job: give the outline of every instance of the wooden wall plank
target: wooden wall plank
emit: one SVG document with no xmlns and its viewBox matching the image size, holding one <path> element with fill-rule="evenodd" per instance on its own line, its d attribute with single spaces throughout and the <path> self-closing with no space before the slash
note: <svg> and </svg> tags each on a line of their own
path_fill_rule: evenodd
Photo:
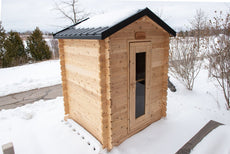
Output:
<svg viewBox="0 0 230 154">
<path fill-rule="evenodd" d="M 62 71 L 63 91 L 65 106 L 65 112 L 70 114 L 70 117 L 79 123 L 96 137 L 104 146 L 110 150 L 113 146 L 119 144 L 128 137 L 139 131 L 155 121 L 166 115 L 168 61 L 169 39 L 169 34 L 157 24 L 147 17 L 142 17 L 104 40 L 77 40 L 79 39 L 60 40 L 59 48 L 60 48 L 60 60 Z M 144 32 L 147 40 L 152 42 L 152 49 L 151 56 L 147 58 L 151 61 L 151 67 L 146 71 L 150 72 L 151 80 L 147 82 L 150 83 L 148 87 L 151 91 L 151 95 L 148 99 L 150 103 L 149 108 L 151 116 L 151 119 L 138 129 L 128 132 L 129 124 L 129 71 L 129 41 L 135 41 L 135 32 Z"/>
<path fill-rule="evenodd" d="M 73 65 L 86 70 L 95 72 L 99 72 L 99 63 L 97 58 L 90 56 L 75 55 L 70 53 L 65 53 L 66 64 L 71 65 Z"/>
<path fill-rule="evenodd" d="M 82 46 L 65 46 L 65 48 L 68 52 L 69 53 L 70 53 L 76 56 L 81 55 L 86 56 L 99 57 L 99 48 L 89 48 Z"/>
<path fill-rule="evenodd" d="M 86 129 L 93 135 L 103 144 L 102 116 L 103 116 L 102 108 L 101 103 L 103 86 L 101 86 L 100 69 L 101 69 L 100 64 L 100 46 L 98 40 L 85 40 L 71 39 L 63 40 L 64 46 L 61 46 L 63 50 L 64 55 L 61 60 L 62 64 L 65 68 L 64 76 L 66 87 L 66 91 L 68 99 L 68 105 L 69 117 L 73 119 Z"/>
<path fill-rule="evenodd" d="M 169 34 L 158 25 L 151 20 L 147 17 L 142 17 L 128 26 L 117 32 L 109 37 L 110 41 L 110 69 L 111 78 L 110 76 L 111 94 L 111 98 L 112 104 L 111 108 L 112 134 L 112 144 L 116 145 L 120 144 L 125 138 L 134 132 L 129 133 L 118 126 L 121 124 L 128 127 L 129 120 L 128 113 L 128 100 L 129 96 L 128 91 L 129 90 L 127 85 L 129 84 L 128 78 L 129 76 L 128 69 L 129 65 L 128 61 L 129 47 L 128 40 L 135 40 L 135 32 L 141 31 L 146 33 L 146 40 L 150 40 L 152 42 L 151 67 L 151 85 L 149 88 L 151 89 L 150 106 L 151 113 L 152 117 L 152 122 L 158 120 L 162 116 L 166 106 L 166 99 L 163 99 L 167 94 L 166 82 L 165 82 L 167 74 L 167 67 L 168 60 L 167 53 L 168 49 L 169 39 L 168 41 Z"/>
<path fill-rule="evenodd" d="M 89 78 L 93 76 L 94 78 L 100 80 L 100 76 L 99 72 L 95 72 L 88 70 L 86 70 L 72 64 L 70 64 L 67 62 L 66 66 L 65 64 L 66 71 L 70 71 L 75 72 L 84 76 L 89 77 Z"/>
<path fill-rule="evenodd" d="M 90 76 L 92 77 L 82 75 L 77 72 L 71 71 L 73 70 L 68 70 L 66 73 L 67 78 L 71 81 L 82 87 L 86 87 L 91 91 L 96 92 L 94 93 L 99 94 L 100 90 L 100 81 L 97 79 L 93 78 L 93 76 Z"/>
</svg>

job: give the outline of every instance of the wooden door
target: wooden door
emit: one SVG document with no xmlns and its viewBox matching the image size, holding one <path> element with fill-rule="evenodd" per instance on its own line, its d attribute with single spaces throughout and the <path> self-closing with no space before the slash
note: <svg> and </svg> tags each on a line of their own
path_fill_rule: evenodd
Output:
<svg viewBox="0 0 230 154">
<path fill-rule="evenodd" d="M 130 118 L 129 127 L 129 131 L 133 131 L 142 128 L 150 119 L 149 108 L 150 98 L 150 94 L 151 66 L 151 43 L 149 42 L 135 42 L 129 44 L 129 97 L 129 120 Z"/>
</svg>

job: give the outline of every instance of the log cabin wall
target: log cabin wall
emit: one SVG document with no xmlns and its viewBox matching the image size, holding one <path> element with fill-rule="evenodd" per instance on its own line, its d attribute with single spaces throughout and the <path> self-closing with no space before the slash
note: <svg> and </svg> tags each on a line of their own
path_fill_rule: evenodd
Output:
<svg viewBox="0 0 230 154">
<path fill-rule="evenodd" d="M 68 100 L 67 96 L 68 97 L 67 89 L 66 78 L 65 60 L 64 55 L 65 55 L 64 52 L 64 41 L 63 39 L 59 39 L 58 41 L 59 47 L 59 52 L 60 64 L 61 70 L 62 82 L 62 86 L 64 101 L 64 105 L 65 115 L 68 115 L 69 113 L 69 109 Z"/>
<path fill-rule="evenodd" d="M 118 145 L 127 138 L 137 132 L 144 128 L 148 125 L 166 115 L 167 86 L 168 70 L 168 61 L 169 39 L 169 34 L 154 22 L 146 16 L 144 16 L 122 29 L 112 35 L 108 38 L 109 50 L 109 64 L 110 80 L 110 84 L 111 114 L 111 144 L 114 146 Z M 151 98 L 150 105 L 151 121 L 145 125 L 140 129 L 132 132 L 129 131 L 129 61 L 129 42 L 136 42 L 138 41 L 151 41 L 152 45 L 151 60 Z M 143 35 L 141 40 L 136 40 L 135 37 L 136 32 L 142 35 L 145 34 L 144 38 L 143 40 Z"/>
<path fill-rule="evenodd" d="M 110 54 L 109 39 L 104 39 L 106 40 L 99 40 L 100 48 L 100 59 L 99 57 L 100 65 L 100 77 L 101 81 L 100 85 L 101 89 L 101 99 L 102 117 L 102 122 L 101 120 L 102 126 L 102 133 L 103 139 L 102 144 L 103 142 L 103 148 L 108 148 L 106 149 L 110 150 L 112 149 L 111 138 L 111 100 L 110 93 L 111 95 L 110 84 L 110 62 L 109 64 Z"/>
<path fill-rule="evenodd" d="M 69 114 L 69 118 L 73 119 L 85 128 L 101 142 L 104 148 L 110 149 L 114 146 L 118 145 L 127 138 L 144 128 L 148 125 L 166 115 L 167 85 L 169 38 L 169 34 L 159 26 L 147 17 L 143 17 L 115 33 L 104 40 L 89 40 L 69 39 L 59 40 L 60 60 L 62 72 L 63 92 L 64 97 L 65 113 Z M 152 46 L 151 55 L 151 97 L 150 106 L 151 120 L 140 129 L 133 131 L 129 131 L 129 47 L 129 42 L 141 42 L 145 41 L 151 42 Z M 142 39 L 136 39 L 137 34 Z"/>
<path fill-rule="evenodd" d="M 100 54 L 101 50 L 99 40 L 90 40 L 68 39 L 63 40 L 59 41 L 60 52 L 60 56 L 62 71 L 63 89 L 65 109 L 70 118 L 76 121 L 93 135 L 104 145 L 103 135 L 102 116 L 102 94 L 104 91 L 105 83 L 103 86 L 102 81 L 106 78 L 102 78 L 101 70 L 105 67 L 104 62 L 104 58 Z"/>
</svg>

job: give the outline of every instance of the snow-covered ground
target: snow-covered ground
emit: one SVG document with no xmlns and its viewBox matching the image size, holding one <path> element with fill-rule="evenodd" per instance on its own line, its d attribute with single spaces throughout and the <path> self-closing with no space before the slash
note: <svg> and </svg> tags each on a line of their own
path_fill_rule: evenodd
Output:
<svg viewBox="0 0 230 154">
<path fill-rule="evenodd" d="M 177 92 L 173 93 L 168 91 L 167 117 L 160 120 L 152 124 L 142 131 L 126 140 L 119 147 L 114 147 L 110 153 L 113 154 L 141 154 L 139 153 L 150 154 L 156 153 L 163 154 L 171 154 L 176 152 L 181 147 L 205 125 L 210 120 L 215 120 L 227 125 L 220 126 L 203 139 L 194 149 L 192 153 L 230 154 L 230 111 L 226 111 L 224 98 L 219 87 L 215 86 L 212 81 L 207 78 L 208 74 L 207 70 L 202 70 L 197 78 L 193 91 L 189 91 L 181 84 L 176 80 L 171 77 L 171 81 L 176 85 Z M 59 154 L 83 154 L 91 153 L 94 154 L 99 153 L 104 154 L 105 152 L 97 141 L 81 127 L 71 121 L 66 122 L 62 120 L 64 116 L 63 98 L 59 97 L 53 100 L 45 101 L 41 100 L 32 104 L 30 104 L 14 109 L 0 111 L 0 145 L 10 142 L 13 142 L 16 154 L 48 154 L 52 153 Z M 45 62 L 43 67 L 48 66 L 48 63 L 54 64 L 55 62 Z"/>
<path fill-rule="evenodd" d="M 0 96 L 3 96 L 8 94 L 15 93 L 32 89 L 44 87 L 62 83 L 61 82 L 60 64 L 59 60 L 51 60 L 47 61 L 31 64 L 7 68 L 4 68 L 0 69 Z"/>
<path fill-rule="evenodd" d="M 64 111 L 63 108 L 63 97 L 59 97 L 53 100 L 45 101 L 41 100 L 33 104 L 29 104 L 15 109 L 8 110 L 4 110 L 0 112 L 0 145 L 12 141 L 14 145 L 15 151 L 16 154 L 72 154 L 94 153 L 99 151 L 99 147 L 98 142 L 85 131 L 75 123 L 74 129 L 70 122 L 68 123 L 63 120 Z M 0 154 L 3 152 L 0 149 Z M 90 147 L 88 143 L 92 145 Z M 87 139 L 90 138 L 90 140 Z"/>
</svg>

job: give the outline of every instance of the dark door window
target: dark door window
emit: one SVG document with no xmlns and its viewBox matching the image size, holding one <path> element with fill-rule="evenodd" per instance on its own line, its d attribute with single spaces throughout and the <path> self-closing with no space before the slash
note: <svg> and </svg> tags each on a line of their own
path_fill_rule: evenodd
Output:
<svg viewBox="0 0 230 154">
<path fill-rule="evenodd" d="M 146 71 L 145 67 L 146 63 L 146 53 L 144 52 L 140 52 L 142 53 L 136 53 L 136 95 L 135 113 L 135 117 L 137 118 L 145 114 L 145 79 Z"/>
</svg>

